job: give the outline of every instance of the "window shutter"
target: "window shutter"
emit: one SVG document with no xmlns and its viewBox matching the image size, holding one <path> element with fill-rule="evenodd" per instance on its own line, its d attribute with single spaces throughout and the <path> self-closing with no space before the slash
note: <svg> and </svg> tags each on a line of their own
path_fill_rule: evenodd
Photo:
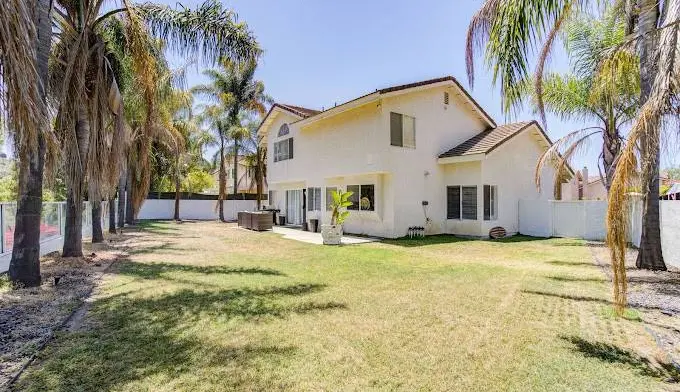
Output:
<svg viewBox="0 0 680 392">
<path fill-rule="evenodd" d="M 464 219 L 477 220 L 477 186 L 463 186 L 462 189 L 462 218 Z"/>
<path fill-rule="evenodd" d="M 397 113 L 391 112 L 390 115 L 391 146 L 403 146 L 403 120 L 402 115 Z"/>
<path fill-rule="evenodd" d="M 460 219 L 460 186 L 448 186 L 447 189 L 447 219 Z"/>
<path fill-rule="evenodd" d="M 490 220 L 491 216 L 491 189 L 490 185 L 484 185 L 483 188 L 484 211 L 484 220 Z"/>
<path fill-rule="evenodd" d="M 289 146 L 288 151 L 288 159 L 293 159 L 293 139 L 292 137 L 288 139 Z"/>
</svg>

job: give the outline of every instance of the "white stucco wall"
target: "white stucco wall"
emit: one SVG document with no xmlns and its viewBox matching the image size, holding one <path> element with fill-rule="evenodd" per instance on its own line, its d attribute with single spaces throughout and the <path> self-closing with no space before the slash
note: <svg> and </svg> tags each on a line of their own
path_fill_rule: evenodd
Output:
<svg viewBox="0 0 680 392">
<path fill-rule="evenodd" d="M 294 122 L 290 123 L 290 136 L 294 137 L 294 159 L 275 163 L 272 153 L 268 154 L 268 179 L 270 190 L 276 191 L 277 199 L 273 202 L 278 208 L 285 209 L 285 190 L 315 187 L 372 184 L 376 186 L 376 212 L 352 211 L 344 229 L 350 232 L 388 237 L 406 236 L 408 226 L 425 226 L 426 213 L 436 223 L 430 233 L 445 231 L 446 223 L 444 172 L 437 162 L 437 156 L 487 127 L 449 87 L 450 105 L 443 105 L 444 86 L 410 94 L 388 97 L 353 110 L 311 124 L 302 129 Z M 416 117 L 416 149 L 390 146 L 390 111 Z M 284 122 L 291 121 L 292 117 L 279 116 L 270 124 L 268 146 L 273 153 L 273 142 L 285 139 L 276 137 L 277 130 Z M 308 213 L 308 218 L 327 219 L 324 207 L 320 213 Z M 430 205 L 424 209 L 422 201 L 427 201 Z"/>
<path fill-rule="evenodd" d="M 553 187 L 555 171 L 552 166 L 546 165 L 543 170 L 541 178 L 541 189 L 537 188 L 535 181 L 535 170 L 538 160 L 545 148 L 539 144 L 540 137 L 538 127 L 533 126 L 504 143 L 487 155 L 486 159 L 482 161 L 482 184 L 497 186 L 498 207 L 496 220 L 482 221 L 480 235 L 486 236 L 491 228 L 498 226 L 503 227 L 510 235 L 519 232 L 518 219 L 519 214 L 518 207 L 520 199 L 529 200 L 549 200 L 553 198 Z M 479 215 L 483 219 L 483 194 L 481 188 L 478 192 L 478 201 Z"/>
<path fill-rule="evenodd" d="M 180 219 L 213 220 L 218 219 L 217 200 L 180 200 Z M 149 199 L 144 202 L 138 214 L 138 219 L 173 219 L 174 213 L 174 200 L 157 200 Z M 236 220 L 238 211 L 252 211 L 256 209 L 256 201 L 250 200 L 226 200 L 224 203 L 225 220 Z"/>
</svg>

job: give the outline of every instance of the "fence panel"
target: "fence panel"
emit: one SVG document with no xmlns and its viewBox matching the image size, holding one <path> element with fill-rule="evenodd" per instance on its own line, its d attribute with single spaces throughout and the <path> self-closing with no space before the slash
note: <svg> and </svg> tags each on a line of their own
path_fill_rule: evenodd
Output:
<svg viewBox="0 0 680 392">
<path fill-rule="evenodd" d="M 579 238 L 583 237 L 585 231 L 584 227 L 585 221 L 585 213 L 583 203 L 579 202 L 552 202 L 553 224 L 552 235 L 559 237 L 572 237 Z"/>
</svg>

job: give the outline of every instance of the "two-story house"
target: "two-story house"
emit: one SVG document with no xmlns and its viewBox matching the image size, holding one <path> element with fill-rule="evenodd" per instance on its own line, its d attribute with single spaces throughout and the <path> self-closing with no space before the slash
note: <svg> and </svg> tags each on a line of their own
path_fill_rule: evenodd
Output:
<svg viewBox="0 0 680 392">
<path fill-rule="evenodd" d="M 352 211 L 344 225 L 344 232 L 393 238 L 406 235 L 409 226 L 425 227 L 428 234 L 445 233 L 486 237 L 492 227 L 501 226 L 510 234 L 518 231 L 518 199 L 552 199 L 553 187 L 547 186 L 540 192 L 535 185 L 534 172 L 538 158 L 550 145 L 550 141 L 536 122 L 524 122 L 498 126 L 453 77 L 446 77 L 381 89 L 321 112 L 290 105 L 274 104 L 258 129 L 268 146 L 268 177 L 270 204 L 281 209 L 289 224 L 298 225 L 313 218 L 327 224 L 330 218 L 328 207 L 333 189 L 354 191 Z M 555 171 L 548 167 L 543 174 L 543 184 L 553 184 Z"/>
</svg>

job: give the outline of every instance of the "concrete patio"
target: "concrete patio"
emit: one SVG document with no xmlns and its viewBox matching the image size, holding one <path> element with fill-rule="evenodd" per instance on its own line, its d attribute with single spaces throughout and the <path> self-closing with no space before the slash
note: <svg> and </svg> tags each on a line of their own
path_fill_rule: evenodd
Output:
<svg viewBox="0 0 680 392">
<path fill-rule="evenodd" d="M 273 232 L 280 234 L 285 238 L 307 243 L 322 245 L 323 243 L 321 234 L 302 230 L 298 228 L 286 226 L 273 226 Z M 343 235 L 342 240 L 342 245 L 353 245 L 380 241 L 380 238 L 368 237 L 360 237 L 348 235 Z"/>
</svg>

